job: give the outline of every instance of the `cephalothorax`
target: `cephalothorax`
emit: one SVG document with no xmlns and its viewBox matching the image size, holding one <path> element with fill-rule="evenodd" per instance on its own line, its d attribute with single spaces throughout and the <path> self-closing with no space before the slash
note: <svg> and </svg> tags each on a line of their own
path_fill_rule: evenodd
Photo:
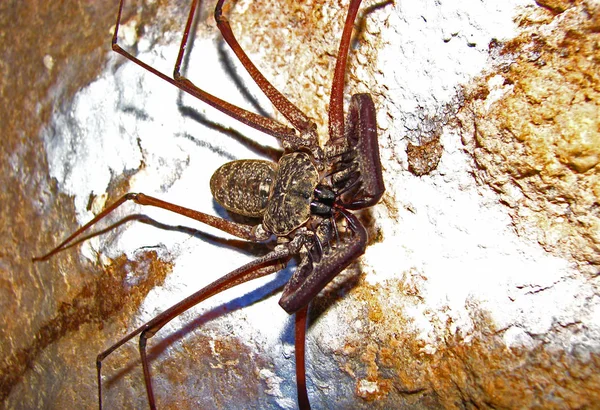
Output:
<svg viewBox="0 0 600 410">
<path fill-rule="evenodd" d="M 224 164 L 212 176 L 210 186 L 215 200 L 230 212 L 261 219 L 255 226 L 234 222 L 182 207 L 139 193 L 129 193 L 107 208 L 50 252 L 36 260 L 43 260 L 64 249 L 77 237 L 126 201 L 131 200 L 139 204 L 160 207 L 189 217 L 249 241 L 267 241 L 275 237 L 277 245 L 271 252 L 231 272 L 188 297 L 130 333 L 98 356 L 97 362 L 100 408 L 102 404 L 102 387 L 101 366 L 104 359 L 123 344 L 138 335 L 141 358 L 150 408 L 156 408 L 150 368 L 146 354 L 146 342 L 173 318 L 206 299 L 236 285 L 283 269 L 293 257 L 297 259 L 297 266 L 285 287 L 279 303 L 286 312 L 296 314 L 296 369 L 299 407 L 310 408 L 305 381 L 304 349 L 307 307 L 310 302 L 332 279 L 365 251 L 368 234 L 358 219 L 349 211 L 370 207 L 378 202 L 384 191 L 377 136 L 374 104 L 369 94 L 357 94 L 352 96 L 347 119 L 344 124 L 343 93 L 346 61 L 354 22 L 362 0 L 351 0 L 338 53 L 329 106 L 329 139 L 323 148 L 318 143 L 315 124 L 266 80 L 238 44 L 222 11 L 224 0 L 218 0 L 215 12 L 217 25 L 224 38 L 256 83 L 294 128 L 290 128 L 274 120 L 244 110 L 203 91 L 179 73 L 197 1 L 193 1 L 172 78 L 147 65 L 121 48 L 117 43 L 123 0 L 121 0 L 113 42 L 113 50 L 173 85 L 252 127 L 278 138 L 285 151 L 278 163 L 261 160 L 241 160 Z"/>
</svg>

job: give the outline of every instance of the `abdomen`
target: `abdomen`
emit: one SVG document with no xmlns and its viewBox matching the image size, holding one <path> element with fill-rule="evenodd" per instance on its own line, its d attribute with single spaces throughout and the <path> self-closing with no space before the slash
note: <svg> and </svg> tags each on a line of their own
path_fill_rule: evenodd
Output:
<svg viewBox="0 0 600 410">
<path fill-rule="evenodd" d="M 277 164 L 263 160 L 236 160 L 223 165 L 215 171 L 210 181 L 211 192 L 216 201 L 227 210 L 242 215 L 252 217 L 261 217 L 265 211 L 277 171 Z"/>
</svg>

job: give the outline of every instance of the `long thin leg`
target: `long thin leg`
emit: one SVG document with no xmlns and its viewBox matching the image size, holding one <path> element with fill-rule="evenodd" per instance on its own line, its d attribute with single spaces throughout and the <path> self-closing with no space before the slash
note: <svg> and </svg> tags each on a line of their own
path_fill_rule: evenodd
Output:
<svg viewBox="0 0 600 410">
<path fill-rule="evenodd" d="M 280 246 L 270 253 L 247 264 L 229 273 L 174 305 L 145 324 L 134 330 L 105 351 L 99 354 L 96 361 L 97 371 L 99 402 L 100 410 L 102 406 L 102 384 L 101 371 L 102 361 L 114 351 L 140 333 L 139 346 L 149 404 L 151 409 L 156 408 L 152 386 L 150 369 L 146 353 L 146 346 L 147 340 L 156 334 L 160 329 L 177 316 L 201 302 L 228 289 L 243 283 L 283 269 L 291 257 L 288 249 Z"/>
<path fill-rule="evenodd" d="M 280 139 L 289 138 L 293 138 L 296 133 L 295 130 L 284 125 L 273 119 L 261 116 L 231 104 L 208 93 L 199 88 L 186 78 L 182 77 L 174 79 L 155 69 L 137 58 L 126 51 L 117 44 L 118 38 L 118 31 L 120 24 L 123 5 L 124 0 L 120 0 L 119 9 L 114 35 L 112 41 L 112 49 L 136 64 L 175 86 L 241 122 L 251 127 Z M 180 53 L 181 54 L 186 45 L 182 42 Z M 186 28 L 186 37 L 189 32 L 190 22 Z M 193 1 L 193 10 L 195 10 L 197 0 Z"/>
<path fill-rule="evenodd" d="M 292 103 L 267 80 L 252 62 L 237 41 L 233 33 L 227 17 L 223 15 L 222 10 L 224 0 L 219 0 L 216 5 L 214 14 L 217 25 L 224 38 L 252 78 L 273 104 L 290 122 L 293 126 L 303 134 L 310 134 L 314 136 L 316 144 L 316 125 L 299 109 Z"/>
<path fill-rule="evenodd" d="M 56 247 L 46 254 L 42 256 L 33 258 L 33 261 L 41 261 L 46 260 L 52 256 L 68 247 L 71 242 L 77 237 L 107 216 L 126 201 L 131 200 L 140 205 L 147 205 L 162 208 L 188 217 L 206 224 L 243 239 L 254 241 L 260 241 L 268 238 L 257 237 L 253 232 L 253 227 L 229 221 L 187 208 L 167 202 L 161 200 L 141 193 L 127 193 L 114 203 L 105 209 L 89 222 L 77 230 Z"/>
<path fill-rule="evenodd" d="M 347 58 L 354 22 L 362 0 L 351 0 L 339 48 L 331 91 L 329 111 L 329 134 L 330 140 L 336 140 L 344 137 L 344 116 L 343 97 L 345 81 L 345 77 Z"/>
<path fill-rule="evenodd" d="M 295 351 L 296 373 L 298 404 L 301 410 L 310 410 L 310 404 L 307 391 L 306 384 L 305 350 L 307 315 L 308 305 L 295 313 Z"/>
</svg>

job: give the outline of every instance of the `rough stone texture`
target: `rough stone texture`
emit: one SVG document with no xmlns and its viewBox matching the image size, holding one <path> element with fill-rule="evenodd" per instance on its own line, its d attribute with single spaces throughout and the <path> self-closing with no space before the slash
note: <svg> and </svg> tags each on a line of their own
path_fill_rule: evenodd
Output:
<svg viewBox="0 0 600 410">
<path fill-rule="evenodd" d="M 0 303 L 2 311 L 0 322 L 0 399 L 2 407 L 33 408 L 80 402 L 81 398 L 93 394 L 93 382 L 85 380 L 76 370 L 70 373 L 65 370 L 80 368 L 86 354 L 72 338 L 81 337 L 80 329 L 84 329 L 86 344 L 99 347 L 97 340 L 100 323 L 108 312 L 130 310 L 126 300 L 117 305 L 117 298 L 103 302 L 99 296 L 109 289 L 122 293 L 113 285 L 119 280 L 111 276 L 100 277 L 99 269 L 73 255 L 41 265 L 33 265 L 30 257 L 53 245 L 64 231 L 75 228 L 72 200 L 58 191 L 48 175 L 46 158 L 40 132 L 58 106 L 69 103 L 74 93 L 83 85 L 94 79 L 105 62 L 106 34 L 113 19 L 113 11 L 105 9 L 104 2 L 31 2 L 3 1 L 0 5 L 0 122 L 3 131 L 0 160 L 2 178 L 0 231 L 3 239 L 0 267 Z M 91 369 L 86 375 L 93 376 Z"/>
<path fill-rule="evenodd" d="M 512 41 L 492 41 L 487 29 L 497 22 L 486 18 L 498 2 L 476 2 L 456 11 L 446 2 L 399 2 L 383 4 L 367 2 L 349 64 L 347 93 L 372 92 L 376 104 L 387 192 L 380 205 L 360 215 L 370 234 L 367 254 L 339 276 L 313 303 L 308 344 L 309 395 L 315 408 L 464 408 L 479 407 L 590 408 L 600 401 L 597 251 L 598 166 L 593 167 L 596 145 L 581 138 L 597 139 L 597 111 L 587 114 L 597 101 L 598 14 L 592 2 L 539 2 L 520 11 L 520 35 Z M 193 291 L 265 250 L 195 231 L 190 222 L 147 210 L 125 208 L 113 221 L 134 214 L 120 226 L 41 263 L 31 264 L 30 257 L 48 250 L 105 205 L 132 188 L 198 209 L 224 215 L 212 202 L 207 182 L 218 163 L 251 156 L 236 146 L 240 131 L 263 143 L 266 139 L 228 122 L 199 103 L 195 109 L 226 125 L 216 127 L 184 107 L 166 118 L 157 115 L 177 102 L 161 93 L 172 88 L 111 54 L 106 58 L 116 7 L 100 2 L 4 2 L 0 4 L 1 55 L 0 118 L 4 130 L 0 164 L 3 178 L 1 228 L 4 246 L 0 256 L 0 398 L 3 408 L 94 408 L 96 404 L 95 356 L 134 328 Z M 161 408 L 295 408 L 292 326 L 276 302 L 288 272 L 191 312 L 155 337 L 150 348 L 157 400 Z M 327 100 L 338 40 L 348 2 L 319 1 L 266 3 L 239 0 L 231 17 L 233 30 L 269 79 L 318 122 L 321 137 L 325 136 Z M 185 9 L 158 2 L 139 10 L 129 5 L 123 42 L 159 59 L 165 54 L 164 72 L 170 72 Z M 145 408 L 146 400 L 135 341 L 122 347 L 104 363 L 106 408 Z M 408 172 L 407 145 L 424 135 L 440 136 L 443 152 L 437 168 L 420 178 Z M 190 63 L 190 73 L 230 101 L 231 76 L 224 81 L 208 66 L 213 54 Z M 211 17 L 213 3 L 202 4 L 197 43 L 217 37 Z M 489 54 L 493 57 L 487 74 L 462 74 L 455 60 L 470 68 Z M 269 106 L 260 99 L 253 109 Z M 498 16 L 498 25 L 506 25 L 506 17 Z M 147 21 L 163 26 L 157 32 Z"/>
<path fill-rule="evenodd" d="M 409 169 L 414 175 L 419 176 L 425 175 L 435 170 L 441 158 L 443 152 L 443 148 L 440 144 L 439 137 L 426 142 L 416 145 L 409 143 L 407 147 L 407 154 Z"/>
<path fill-rule="evenodd" d="M 567 2 L 542 2 L 553 10 L 567 10 L 555 15 L 540 8 L 522 17 L 523 33 L 509 42 L 492 47 L 501 70 L 489 74 L 470 86 L 460 118 L 465 128 L 464 141 L 473 153 L 480 170 L 477 177 L 500 193 L 503 201 L 510 207 L 515 225 L 523 235 L 534 236 L 547 250 L 576 260 L 583 271 L 593 275 L 598 275 L 600 260 L 600 109 L 600 50 L 600 4 L 591 2 L 573 2 L 571 8 L 565 9 Z"/>
</svg>

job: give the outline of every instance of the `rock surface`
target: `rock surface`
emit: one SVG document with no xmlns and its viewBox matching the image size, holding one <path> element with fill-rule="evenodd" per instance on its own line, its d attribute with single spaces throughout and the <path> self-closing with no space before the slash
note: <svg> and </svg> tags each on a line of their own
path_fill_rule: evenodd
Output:
<svg viewBox="0 0 600 410">
<path fill-rule="evenodd" d="M 600 131 L 598 121 L 599 7 L 593 1 L 483 2 L 365 2 L 349 63 L 346 93 L 371 92 L 376 103 L 386 192 L 380 204 L 360 216 L 369 230 L 370 244 L 364 256 L 345 271 L 313 302 L 308 342 L 309 394 L 314 408 L 563 408 L 592 407 L 600 401 L 600 300 L 598 296 Z M 108 51 L 117 7 L 103 2 L 5 2 L 0 4 L 1 55 L 0 118 L 5 133 L 0 155 L 3 249 L 0 255 L 0 399 L 3 408 L 92 408 L 96 406 L 96 355 L 128 332 L 197 289 L 265 251 L 260 247 L 243 245 L 201 225 L 154 210 L 124 206 L 110 222 L 121 224 L 44 262 L 31 263 L 31 257 L 47 251 L 125 192 L 138 191 L 224 217 L 211 198 L 208 183 L 213 170 L 231 158 L 271 158 L 273 149 L 243 146 L 241 135 L 275 147 L 273 140 L 232 121 Z M 292 322 L 276 303 L 290 271 L 222 295 L 172 323 L 149 342 L 159 408 L 296 408 Z M 321 138 L 327 135 L 326 110 L 337 45 L 347 2 L 305 1 L 257 2 L 238 0 L 230 18 L 234 32 L 264 75 L 318 123 Z M 213 2 L 203 3 L 187 74 L 195 83 L 236 104 L 280 118 L 225 52 L 212 19 Z M 167 74 L 171 72 L 187 10 L 157 1 L 141 9 L 128 5 L 122 43 Z M 107 358 L 103 372 L 106 408 L 144 408 L 147 404 L 135 340 Z M 233 79 L 249 88 L 240 92 Z"/>
</svg>

